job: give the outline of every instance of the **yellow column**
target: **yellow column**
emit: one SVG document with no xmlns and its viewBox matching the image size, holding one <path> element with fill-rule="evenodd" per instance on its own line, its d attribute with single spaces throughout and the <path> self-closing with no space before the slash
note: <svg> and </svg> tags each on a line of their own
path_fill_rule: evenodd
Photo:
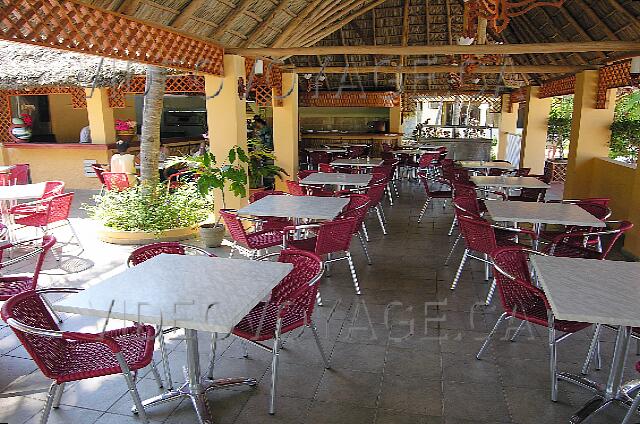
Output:
<svg viewBox="0 0 640 424">
<path fill-rule="evenodd" d="M 497 152 L 497 159 L 504 160 L 506 159 L 506 155 L 508 143 L 508 134 L 516 134 L 518 111 L 518 104 L 513 105 L 513 107 L 509 113 L 510 106 L 510 94 L 502 94 L 502 104 L 500 118 Z"/>
<path fill-rule="evenodd" d="M 92 144 L 108 144 L 115 143 L 116 139 L 114 111 L 109 105 L 108 99 L 109 99 L 107 88 L 98 88 L 94 89 L 85 89 L 86 95 L 88 120 L 91 133 Z"/>
<path fill-rule="evenodd" d="M 613 121 L 615 106 L 615 93 L 608 93 L 609 103 L 605 109 L 596 109 L 596 97 L 598 86 L 598 71 L 586 71 L 577 74 L 568 158 L 567 177 L 564 187 L 564 198 L 571 199 L 589 197 L 591 177 L 593 170 L 593 159 L 599 157 L 607 157 L 609 150 L 608 143 L 610 139 L 610 126 Z"/>
<path fill-rule="evenodd" d="M 284 91 L 293 90 L 289 96 L 280 101 L 281 105 L 277 106 L 274 99 L 273 112 L 273 125 L 274 153 L 276 157 L 276 164 L 284 169 L 289 175 L 288 179 L 294 179 L 298 171 L 299 160 L 298 155 L 299 130 L 298 107 L 298 75 L 294 73 L 284 73 L 282 77 L 282 83 Z M 281 180 L 276 177 L 276 189 L 286 191 L 286 176 Z"/>
<path fill-rule="evenodd" d="M 393 107 L 389 109 L 389 121 L 390 119 L 389 131 L 392 133 L 402 133 L 402 108 L 398 106 L 399 107 Z"/>
<path fill-rule="evenodd" d="M 228 156 L 228 151 L 235 146 L 239 146 L 246 151 L 247 147 L 246 116 L 246 101 L 238 95 L 238 78 L 245 78 L 245 61 L 243 57 L 235 55 L 224 55 L 224 77 L 205 75 L 205 89 L 208 131 L 210 143 L 210 151 L 221 164 Z M 224 207 L 238 209 L 246 205 L 246 198 L 235 197 L 231 191 L 225 191 L 226 204 L 223 206 L 222 197 L 220 191 L 216 190 L 214 199 L 216 211 Z"/>
<path fill-rule="evenodd" d="M 521 167 L 526 167 L 531 168 L 531 174 L 542 174 L 544 171 L 546 139 L 547 139 L 548 121 L 552 98 L 539 99 L 538 95 L 540 87 L 530 86 L 527 89 L 522 146 L 521 151 Z"/>
</svg>

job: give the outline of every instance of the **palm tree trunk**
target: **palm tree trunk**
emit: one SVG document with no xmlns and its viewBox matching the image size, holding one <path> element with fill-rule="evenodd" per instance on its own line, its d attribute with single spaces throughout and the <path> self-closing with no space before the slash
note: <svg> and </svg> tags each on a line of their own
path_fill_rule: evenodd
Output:
<svg viewBox="0 0 640 424">
<path fill-rule="evenodd" d="M 140 148 L 141 182 L 153 187 L 157 185 L 159 181 L 160 129 L 163 106 L 163 98 L 165 91 L 166 69 L 154 66 L 148 66 L 146 76 L 146 93 L 144 99 Z"/>
</svg>

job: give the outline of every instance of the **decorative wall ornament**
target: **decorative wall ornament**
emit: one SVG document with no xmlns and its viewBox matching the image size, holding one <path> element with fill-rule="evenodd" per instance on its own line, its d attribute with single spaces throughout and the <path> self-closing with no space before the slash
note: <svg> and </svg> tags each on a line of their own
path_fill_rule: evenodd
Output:
<svg viewBox="0 0 640 424">
<path fill-rule="evenodd" d="M 477 24 L 477 17 L 485 18 L 498 34 L 502 32 L 508 25 L 511 18 L 522 15 L 535 8 L 545 6 L 562 7 L 564 0 L 470 0 L 466 2 L 465 13 L 465 17 L 468 29 Z"/>
<path fill-rule="evenodd" d="M 136 76 L 114 87 L 108 87 L 109 106 L 112 108 L 126 108 L 125 99 L 126 94 L 142 94 L 146 92 L 146 76 Z M 204 95 L 205 91 L 205 86 L 204 77 L 200 75 L 168 75 L 166 79 L 165 88 L 165 93 L 195 93 Z"/>
<path fill-rule="evenodd" d="M 389 108 L 394 107 L 399 107 L 401 104 L 401 96 L 399 93 L 388 91 L 390 92 L 337 92 L 303 93 L 299 95 L 299 105 L 303 107 L 385 107 Z"/>
<path fill-rule="evenodd" d="M 518 89 L 511 92 L 510 95 L 509 108 L 508 112 L 511 113 L 513 109 L 513 104 L 518 103 L 525 103 L 526 101 L 526 87 L 522 87 Z"/>
<path fill-rule="evenodd" d="M 574 94 L 575 90 L 576 77 L 575 75 L 571 75 L 566 77 L 559 79 L 548 81 L 543 82 L 540 88 L 538 96 L 540 98 L 544 98 L 567 95 Z"/>
<path fill-rule="evenodd" d="M 606 109 L 608 100 L 607 95 L 609 89 L 635 85 L 631 73 L 631 60 L 626 60 L 602 67 L 599 71 L 598 86 L 596 105 L 596 109 Z"/>
</svg>

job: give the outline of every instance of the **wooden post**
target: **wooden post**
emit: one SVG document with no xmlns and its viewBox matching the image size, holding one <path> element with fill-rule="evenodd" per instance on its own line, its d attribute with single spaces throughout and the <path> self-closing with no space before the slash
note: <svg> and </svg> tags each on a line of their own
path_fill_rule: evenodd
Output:
<svg viewBox="0 0 640 424">
<path fill-rule="evenodd" d="M 91 133 L 92 144 L 110 144 L 115 143 L 116 137 L 114 111 L 109 105 L 108 101 L 109 97 L 107 88 L 98 88 L 94 89 L 85 89 L 86 95 L 88 120 Z"/>
<path fill-rule="evenodd" d="M 390 121 L 389 130 L 392 133 L 403 133 L 402 126 L 402 109 L 399 105 L 398 107 L 393 107 L 389 109 L 389 117 Z"/>
<path fill-rule="evenodd" d="M 245 79 L 245 61 L 244 57 L 233 55 L 224 55 L 224 77 L 205 75 L 205 86 L 207 121 L 211 152 L 221 164 L 226 158 L 231 147 L 238 146 L 247 151 L 246 110 L 246 100 L 238 95 L 238 78 Z M 246 205 L 246 198 L 235 197 L 231 191 L 225 191 L 226 208 L 238 209 Z M 221 192 L 216 190 L 214 201 L 216 211 L 223 207 Z"/>
<path fill-rule="evenodd" d="M 607 157 L 609 151 L 608 144 L 611 133 L 609 128 L 614 119 L 615 100 L 611 101 L 605 109 L 596 109 L 596 102 L 598 86 L 598 71 L 585 71 L 577 75 L 575 91 L 567 170 L 567 177 L 564 188 L 564 197 L 571 199 L 588 197 L 590 193 L 591 178 L 593 171 L 593 158 Z M 607 98 L 615 99 L 614 93 L 608 93 Z"/>
<path fill-rule="evenodd" d="M 511 106 L 510 94 L 502 94 L 502 104 L 500 117 L 497 152 L 497 159 L 504 160 L 506 159 L 506 155 L 508 144 L 508 134 L 516 134 L 518 111 L 518 104 Z M 508 110 L 512 107 L 511 112 Z"/>
<path fill-rule="evenodd" d="M 276 101 L 274 98 L 273 115 L 273 125 L 274 153 L 276 157 L 276 164 L 284 169 L 289 175 L 289 179 L 294 179 L 298 171 L 299 160 L 298 156 L 299 130 L 298 107 L 298 75 L 294 73 L 284 73 L 282 76 L 282 82 L 284 89 L 293 88 L 292 93 L 281 101 L 281 106 L 276 106 Z M 287 191 L 285 181 L 276 178 L 276 190 Z M 287 179 L 285 175 L 283 178 Z"/>
<path fill-rule="evenodd" d="M 541 174 L 544 172 L 546 139 L 547 139 L 548 122 L 552 98 L 539 99 L 538 94 L 541 87 L 533 86 L 528 86 L 527 91 L 523 135 L 521 153 L 521 167 L 526 167 L 531 168 L 531 174 Z"/>
</svg>

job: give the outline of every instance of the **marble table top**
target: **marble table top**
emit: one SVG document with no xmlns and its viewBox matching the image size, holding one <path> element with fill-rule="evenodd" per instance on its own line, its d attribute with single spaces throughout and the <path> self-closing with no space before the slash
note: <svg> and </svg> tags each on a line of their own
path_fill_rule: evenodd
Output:
<svg viewBox="0 0 640 424">
<path fill-rule="evenodd" d="M 371 174 L 357 174 L 335 173 L 325 173 L 320 172 L 316 173 L 313 173 L 298 182 L 303 185 L 324 185 L 347 186 L 355 186 L 359 187 L 368 185 L 371 180 L 372 176 Z"/>
<path fill-rule="evenodd" d="M 372 167 L 379 166 L 383 164 L 383 160 L 379 158 L 359 158 L 355 159 L 338 159 L 330 163 L 333 166 L 344 166 L 365 167 Z"/>
<path fill-rule="evenodd" d="M 511 170 L 515 169 L 515 166 L 507 162 L 478 161 L 458 161 L 459 165 L 465 168 L 480 169 L 496 169 Z"/>
<path fill-rule="evenodd" d="M 604 223 L 580 207 L 573 204 L 553 203 L 531 202 L 509 201 L 486 201 L 487 210 L 494 221 L 525 222 L 539 224 L 539 223 L 546 224 L 572 225 L 595 227 L 605 227 Z"/>
<path fill-rule="evenodd" d="M 550 185 L 547 184 L 534 177 L 519 177 L 497 176 L 472 176 L 471 179 L 476 185 L 486 187 L 495 187 L 518 188 L 550 188 Z"/>
<path fill-rule="evenodd" d="M 552 257 L 532 255 L 531 262 L 539 281 L 548 299 L 555 317 L 559 319 L 619 326 L 640 326 L 640 263 L 632 262 Z"/>
<path fill-rule="evenodd" d="M 267 196 L 239 210 L 238 214 L 243 215 L 306 219 L 325 220 L 330 220 L 335 218 L 343 209 L 348 203 L 350 199 L 342 198 L 307 196 Z"/>
<path fill-rule="evenodd" d="M 45 182 L 40 183 L 8 186 L 0 186 L 0 201 L 5 201 L 27 199 L 33 199 L 40 198 L 44 194 L 45 186 Z"/>
<path fill-rule="evenodd" d="M 70 296 L 52 306 L 57 311 L 96 317 L 118 319 L 197 330 L 227 333 L 293 269 L 293 265 L 284 263 L 238 259 L 211 258 L 206 256 L 161 254 L 140 264 Z"/>
</svg>

